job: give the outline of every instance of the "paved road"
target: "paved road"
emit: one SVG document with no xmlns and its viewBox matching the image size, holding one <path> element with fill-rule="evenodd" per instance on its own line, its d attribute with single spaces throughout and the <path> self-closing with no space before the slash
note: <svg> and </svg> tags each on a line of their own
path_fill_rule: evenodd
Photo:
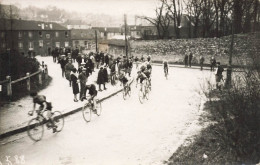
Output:
<svg viewBox="0 0 260 165">
<path fill-rule="evenodd" d="M 39 142 L 35 143 L 30 140 L 25 133 L 5 139 L 1 140 L 0 149 L 0 161 L 4 164 L 7 155 L 14 162 L 14 155 L 20 156 L 24 154 L 25 164 L 49 165 L 50 164 L 57 165 L 61 164 L 65 165 L 80 164 L 130 164 L 161 164 L 171 156 L 171 155 L 184 141 L 188 137 L 198 133 L 201 128 L 198 124 L 199 115 L 203 112 L 199 111 L 201 101 L 198 93 L 202 80 L 206 77 L 213 79 L 212 73 L 208 71 L 203 71 L 191 69 L 170 68 L 168 81 L 163 76 L 163 72 L 162 67 L 157 66 L 153 67 L 152 84 L 152 92 L 149 100 L 143 104 L 140 104 L 137 95 L 138 88 L 135 88 L 135 83 L 132 87 L 132 97 L 127 100 L 123 100 L 121 93 L 114 97 L 103 102 L 103 111 L 101 117 L 94 117 L 90 123 L 85 123 L 80 112 L 65 119 L 65 126 L 63 131 L 55 135 L 50 131 L 46 130 L 43 139 Z"/>
</svg>

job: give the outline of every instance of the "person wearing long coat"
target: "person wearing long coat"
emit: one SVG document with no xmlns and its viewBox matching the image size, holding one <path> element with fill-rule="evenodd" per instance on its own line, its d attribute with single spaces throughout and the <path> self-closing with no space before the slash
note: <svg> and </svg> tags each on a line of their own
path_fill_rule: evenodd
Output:
<svg viewBox="0 0 260 165">
<path fill-rule="evenodd" d="M 71 79 L 70 75 L 71 71 L 75 68 L 74 67 L 72 63 L 72 61 L 73 60 L 69 59 L 67 64 L 65 66 L 65 76 L 68 81 L 69 81 L 69 85 L 71 86 Z"/>
<path fill-rule="evenodd" d="M 71 76 L 70 74 L 72 84 L 72 88 L 74 96 L 74 102 L 77 102 L 78 101 L 77 96 L 77 95 L 79 92 L 78 79 L 76 75 L 76 71 L 77 71 L 75 67 L 72 71 Z"/>
<path fill-rule="evenodd" d="M 100 69 L 98 73 L 97 82 L 97 83 L 99 86 L 99 91 L 103 91 L 101 89 L 101 84 L 105 84 L 105 80 L 104 76 L 103 67 L 100 67 Z M 106 89 L 104 85 L 104 91 Z"/>
</svg>

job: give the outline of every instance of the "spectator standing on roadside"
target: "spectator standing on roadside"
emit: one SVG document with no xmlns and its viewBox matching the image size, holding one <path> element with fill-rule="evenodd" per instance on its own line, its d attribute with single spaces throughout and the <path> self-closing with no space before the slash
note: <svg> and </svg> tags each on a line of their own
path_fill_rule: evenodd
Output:
<svg viewBox="0 0 260 165">
<path fill-rule="evenodd" d="M 185 52 L 184 63 L 186 68 L 188 65 L 188 56 Z"/>
<path fill-rule="evenodd" d="M 76 71 L 76 68 L 73 68 L 72 71 L 71 76 L 70 74 L 72 84 L 72 88 L 74 96 L 74 102 L 77 102 L 78 101 L 77 96 L 77 95 L 79 92 L 78 79 L 76 73 L 77 69 Z"/>
<path fill-rule="evenodd" d="M 97 69 L 99 69 L 100 61 L 100 56 L 98 52 L 97 52 L 95 56 L 96 65 Z"/>
<path fill-rule="evenodd" d="M 149 63 L 151 60 L 151 55 L 148 55 L 147 60 Z"/>
<path fill-rule="evenodd" d="M 215 73 L 216 85 L 216 89 L 217 89 L 221 90 L 221 86 L 220 83 L 223 78 L 222 71 L 223 73 L 224 69 L 220 64 L 220 62 L 215 63 L 217 64 L 217 69 Z"/>
<path fill-rule="evenodd" d="M 103 68 L 101 65 L 99 72 L 98 71 L 97 83 L 99 86 L 99 91 L 103 91 L 101 89 L 101 84 L 104 84 L 104 80 L 105 82 L 104 77 Z M 105 88 L 104 87 L 104 89 L 105 89 Z"/>
<path fill-rule="evenodd" d="M 104 54 L 101 50 L 100 56 L 100 60 L 101 64 L 99 65 L 103 65 L 104 63 Z"/>
<path fill-rule="evenodd" d="M 202 71 L 203 70 L 203 66 L 204 60 L 205 60 L 203 56 L 201 54 L 199 61 L 200 61 L 200 66 Z"/>
<path fill-rule="evenodd" d="M 109 55 L 107 53 L 104 58 L 105 58 L 104 61 L 105 61 L 105 65 L 106 67 L 109 66 Z"/>
<path fill-rule="evenodd" d="M 144 62 L 144 58 L 142 54 L 141 58 L 141 62 Z"/>
<path fill-rule="evenodd" d="M 214 71 L 214 68 L 216 64 L 216 60 L 214 56 L 212 56 L 210 62 L 211 71 Z"/>
<path fill-rule="evenodd" d="M 87 76 L 86 72 L 86 68 L 83 68 L 82 72 L 79 74 L 78 78 L 80 82 L 80 97 L 78 98 L 82 99 L 81 98 L 86 96 L 86 84 L 88 76 Z"/>
<path fill-rule="evenodd" d="M 104 90 L 108 89 L 105 87 L 106 82 L 107 84 L 108 82 L 108 73 L 107 68 L 108 67 L 104 66 L 103 70 L 104 84 L 103 82 Z"/>
<path fill-rule="evenodd" d="M 66 56 L 64 54 L 63 56 L 62 54 L 61 59 L 59 59 L 58 64 L 59 62 L 62 70 L 62 77 L 64 77 L 65 73 L 65 65 L 69 62 L 66 60 Z"/>
<path fill-rule="evenodd" d="M 188 60 L 189 64 L 189 67 L 191 67 L 192 57 L 193 59 L 193 54 L 190 52 Z"/>
<path fill-rule="evenodd" d="M 78 53 L 78 55 L 76 59 L 76 60 L 78 64 L 78 68 L 79 68 L 82 62 L 82 58 L 80 53 Z"/>
<path fill-rule="evenodd" d="M 72 61 L 73 60 L 69 59 L 67 64 L 65 66 L 65 76 L 68 81 L 69 81 L 69 85 L 71 86 L 71 82 L 70 75 L 72 70 L 74 70 L 74 65 L 73 67 Z"/>
</svg>

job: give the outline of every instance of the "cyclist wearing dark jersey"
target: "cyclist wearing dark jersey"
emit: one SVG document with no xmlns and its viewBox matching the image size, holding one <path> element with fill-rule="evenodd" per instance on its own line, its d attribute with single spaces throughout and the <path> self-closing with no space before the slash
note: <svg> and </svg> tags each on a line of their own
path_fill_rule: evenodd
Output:
<svg viewBox="0 0 260 165">
<path fill-rule="evenodd" d="M 139 78 L 140 79 L 141 87 L 141 91 L 143 88 L 143 81 L 148 79 L 147 78 L 147 77 L 143 72 L 139 71 L 136 73 L 138 74 L 136 80 L 137 83 L 138 83 Z M 137 88 L 137 84 L 136 84 L 136 85 Z"/>
<path fill-rule="evenodd" d="M 92 109 L 96 110 L 96 98 L 95 97 L 97 96 L 97 92 L 96 87 L 94 84 L 88 84 L 90 85 L 86 85 L 86 90 L 88 90 L 90 96 L 91 96 L 89 100 L 89 102 L 93 101 L 93 102 L 94 107 L 93 105 L 94 108 Z"/>
<path fill-rule="evenodd" d="M 51 102 L 47 102 L 46 100 L 46 96 L 42 95 L 38 95 L 37 92 L 33 92 L 30 94 L 33 98 L 33 100 L 34 106 L 33 104 L 33 109 L 32 113 L 30 110 L 29 115 L 33 115 L 33 114 L 36 109 L 35 109 L 37 104 L 40 105 L 39 110 L 35 112 L 39 113 L 46 110 L 47 114 L 46 115 L 46 119 L 51 121 L 49 122 L 52 124 L 53 132 L 54 134 L 56 131 L 56 127 L 52 118 L 51 119 L 52 111 L 51 113 L 52 107 Z"/>
</svg>

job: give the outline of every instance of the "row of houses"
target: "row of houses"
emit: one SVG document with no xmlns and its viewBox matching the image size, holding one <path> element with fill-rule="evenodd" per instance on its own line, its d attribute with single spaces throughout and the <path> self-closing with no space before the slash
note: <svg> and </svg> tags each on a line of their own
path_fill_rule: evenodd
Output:
<svg viewBox="0 0 260 165">
<path fill-rule="evenodd" d="M 46 55 L 50 55 L 52 50 L 56 48 L 69 47 L 73 49 L 78 48 L 86 50 L 90 50 L 95 51 L 95 41 L 97 37 L 99 45 L 99 50 L 110 52 L 117 51 L 115 50 L 109 50 L 110 46 L 103 46 L 106 45 L 118 45 L 120 47 L 124 46 L 122 41 L 124 38 L 124 34 L 125 32 L 124 27 L 86 27 L 82 29 L 72 26 L 69 28 L 56 23 L 50 22 L 33 21 L 23 20 L 14 20 L 0 19 L 0 54 L 8 50 L 16 50 L 23 54 L 28 54 L 28 52 L 34 52 L 35 54 Z M 127 33 L 131 38 L 136 39 L 141 39 L 146 35 L 155 36 L 157 35 L 155 27 L 151 26 L 128 26 Z M 120 42 L 115 40 L 121 40 Z"/>
</svg>

